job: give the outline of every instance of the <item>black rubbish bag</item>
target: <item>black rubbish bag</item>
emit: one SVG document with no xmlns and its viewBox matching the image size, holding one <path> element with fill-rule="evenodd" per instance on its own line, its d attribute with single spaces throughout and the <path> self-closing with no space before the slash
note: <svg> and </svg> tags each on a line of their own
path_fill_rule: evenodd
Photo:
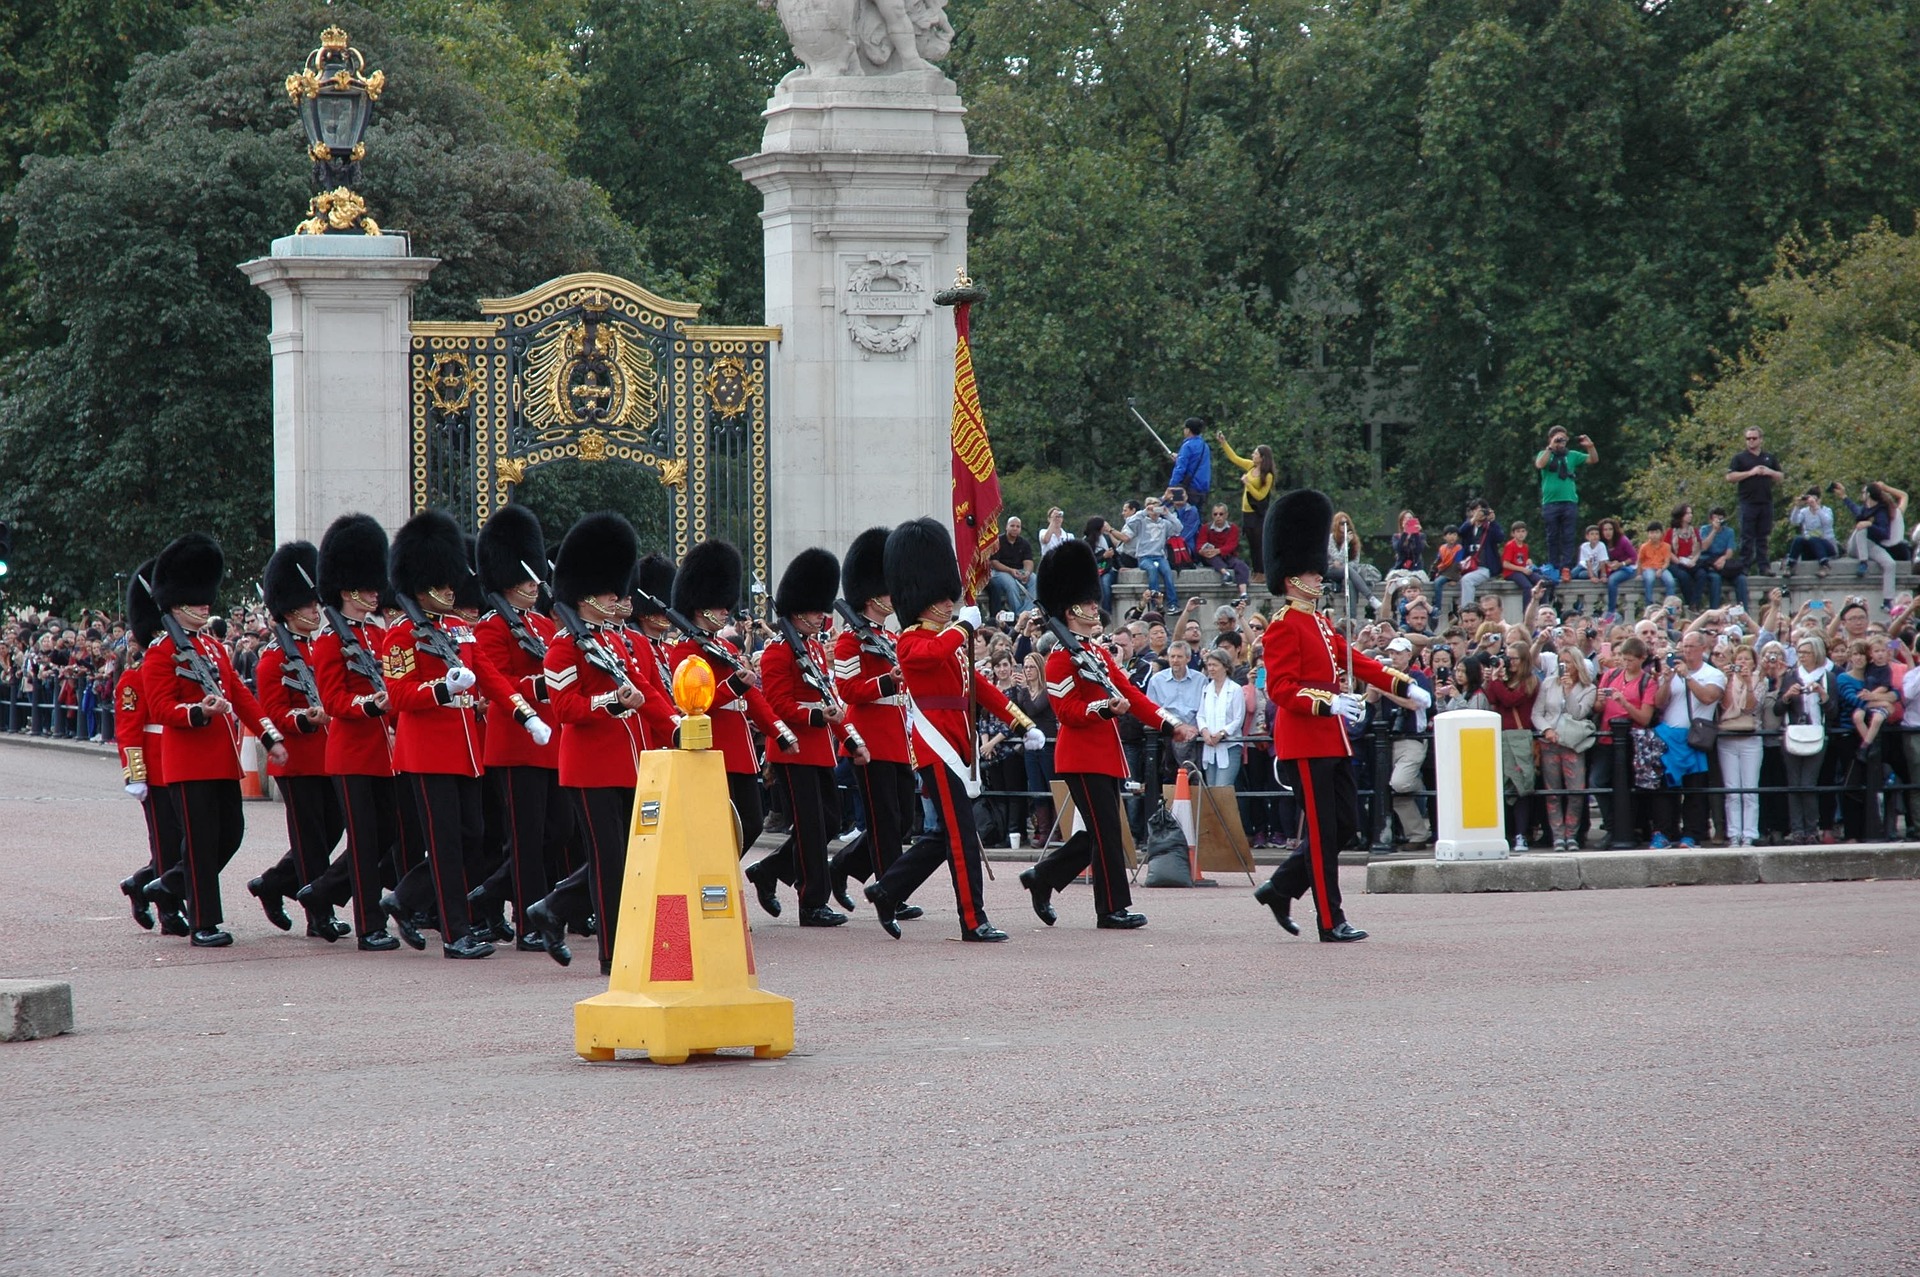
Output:
<svg viewBox="0 0 1920 1277">
<path fill-rule="evenodd" d="M 1147 823 L 1147 837 L 1139 852 L 1145 859 L 1144 887 L 1193 887 L 1186 835 L 1170 811 L 1163 806 L 1150 816 Z"/>
</svg>

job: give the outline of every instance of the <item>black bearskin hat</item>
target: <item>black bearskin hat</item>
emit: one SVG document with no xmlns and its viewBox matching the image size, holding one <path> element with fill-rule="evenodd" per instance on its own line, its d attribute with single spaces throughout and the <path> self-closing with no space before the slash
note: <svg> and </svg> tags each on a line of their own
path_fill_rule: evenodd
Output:
<svg viewBox="0 0 1920 1277">
<path fill-rule="evenodd" d="M 842 561 L 842 594 L 854 612 L 861 612 L 872 599 L 888 593 L 884 570 L 885 548 L 891 529 L 883 526 L 865 530 L 855 538 Z"/>
<path fill-rule="evenodd" d="M 468 571 L 465 575 L 457 579 L 454 585 L 454 605 L 456 609 L 478 611 L 486 610 L 485 595 L 477 568 L 480 551 L 479 540 L 475 535 L 462 533 Z"/>
<path fill-rule="evenodd" d="M 638 555 L 638 535 L 625 517 L 612 511 L 583 515 L 565 535 L 555 561 L 552 588 L 556 601 L 575 607 L 588 596 L 623 593 L 628 589 Z"/>
<path fill-rule="evenodd" d="M 1049 616 L 1065 621 L 1070 608 L 1080 604 L 1100 602 L 1099 570 L 1092 551 L 1082 540 L 1062 541 L 1043 557 L 1037 569 L 1036 595 L 1038 603 Z"/>
<path fill-rule="evenodd" d="M 543 580 L 547 562 L 544 537 L 538 518 L 525 506 L 510 504 L 496 510 L 478 535 L 478 567 L 481 584 L 485 591 L 502 593 L 529 580 Z"/>
<path fill-rule="evenodd" d="M 163 627 L 161 614 L 150 592 L 154 576 L 156 559 L 149 559 L 137 568 L 129 584 L 126 599 L 126 614 L 134 642 L 141 648 L 148 646 Z"/>
<path fill-rule="evenodd" d="M 671 599 L 675 576 L 674 564 L 661 553 L 650 553 L 640 560 L 635 569 L 633 594 L 634 612 L 636 616 L 663 614 Z"/>
<path fill-rule="evenodd" d="M 389 543 L 386 532 L 376 520 L 365 514 L 348 514 L 340 517 L 331 524 L 320 542 L 318 586 L 322 603 L 328 606 L 339 606 L 343 593 L 364 591 L 384 595 L 389 589 L 388 566 Z"/>
<path fill-rule="evenodd" d="M 429 591 L 441 588 L 456 589 L 471 573 L 464 534 L 451 516 L 439 510 L 426 510 L 410 518 L 394 536 L 389 557 L 391 583 L 396 594 L 417 598 Z"/>
<path fill-rule="evenodd" d="M 225 568 L 223 551 L 217 541 L 205 533 L 193 532 L 179 537 L 162 550 L 155 560 L 152 582 L 156 603 L 163 614 L 175 608 L 190 605 L 212 607 L 216 603 L 219 584 Z"/>
<path fill-rule="evenodd" d="M 265 606 L 275 620 L 284 621 L 288 613 L 317 601 L 319 597 L 317 589 L 319 553 L 314 544 L 304 541 L 291 541 L 280 546 L 270 558 L 263 573 L 263 590 Z"/>
<path fill-rule="evenodd" d="M 817 612 L 832 613 L 835 598 L 839 591 L 841 568 L 839 560 L 829 551 L 815 547 L 802 550 L 789 564 L 778 583 L 774 599 L 775 613 L 782 617 L 790 617 L 798 613 Z"/>
<path fill-rule="evenodd" d="M 697 612 L 714 609 L 732 609 L 739 604 L 744 575 L 743 561 L 737 549 L 727 542 L 720 540 L 707 540 L 690 547 L 675 575 L 672 591 L 672 605 L 678 613 L 698 623 Z"/>
<path fill-rule="evenodd" d="M 1269 591 L 1277 595 L 1284 593 L 1286 579 L 1304 573 L 1325 574 L 1328 567 L 1328 547 L 1334 511 L 1331 500 L 1325 493 L 1312 489 L 1299 489 L 1284 494 L 1271 504 L 1264 526 L 1264 561 Z"/>
<path fill-rule="evenodd" d="M 957 601 L 964 591 L 948 527 L 929 516 L 900 524 L 887 538 L 883 559 L 885 580 L 896 612 L 903 627 L 913 625 L 928 608 L 942 601 Z"/>
</svg>

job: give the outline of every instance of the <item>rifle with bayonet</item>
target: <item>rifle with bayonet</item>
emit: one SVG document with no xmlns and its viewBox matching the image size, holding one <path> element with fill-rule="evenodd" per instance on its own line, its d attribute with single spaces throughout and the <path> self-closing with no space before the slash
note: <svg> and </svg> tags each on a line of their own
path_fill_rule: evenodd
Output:
<svg viewBox="0 0 1920 1277">
<path fill-rule="evenodd" d="M 312 668 L 297 646 L 295 637 L 283 621 L 274 621 L 274 631 L 276 639 L 283 652 L 282 681 L 286 687 L 306 697 L 310 707 L 319 708 L 323 705 Z"/>
<path fill-rule="evenodd" d="M 1051 631 L 1069 655 L 1077 673 L 1103 689 L 1111 699 L 1123 706 L 1129 703 L 1113 682 L 1107 665 L 1082 637 L 1076 634 L 1057 617 L 1046 615 L 1046 621 Z"/>
<path fill-rule="evenodd" d="M 159 609 L 156 601 L 156 608 L 159 612 L 162 625 L 173 647 L 173 658 L 177 674 L 183 674 L 201 687 L 204 692 L 215 698 L 224 700 L 228 698 L 218 672 L 194 644 L 190 635 L 169 610 Z M 154 598 L 151 584 L 141 577 L 138 583 Z"/>
<path fill-rule="evenodd" d="M 845 599 L 835 600 L 835 609 L 847 622 L 863 651 L 897 665 L 897 651 L 894 643 L 879 626 L 875 625 L 870 619 L 856 612 Z"/>
<path fill-rule="evenodd" d="M 485 596 L 488 604 L 505 623 L 518 646 L 538 663 L 544 661 L 547 646 L 525 623 L 522 613 L 514 607 L 500 593 L 490 592 Z"/>
<path fill-rule="evenodd" d="M 451 671 L 463 667 L 456 641 L 428 618 L 415 599 L 405 594 L 396 594 L 396 601 L 411 623 L 414 631 L 416 646 L 438 659 Z"/>
<path fill-rule="evenodd" d="M 611 678 L 619 690 L 633 689 L 634 685 L 624 663 L 612 654 L 588 626 L 573 606 L 555 599 L 554 614 L 574 642 L 586 664 Z"/>
<path fill-rule="evenodd" d="M 386 694 L 387 689 L 381 664 L 358 639 L 350 621 L 335 607 L 322 604 L 322 611 L 330 628 L 339 640 L 344 664 L 348 670 L 366 679 L 373 687 L 376 695 Z"/>
<path fill-rule="evenodd" d="M 840 714 L 842 721 L 841 725 L 849 743 L 855 752 L 864 752 L 867 746 L 856 729 L 844 721 L 845 706 L 836 693 L 831 682 L 814 659 L 806 639 L 802 636 L 789 618 L 779 616 L 777 623 L 781 634 L 791 652 L 801 679 L 820 694 L 827 712 Z"/>
</svg>

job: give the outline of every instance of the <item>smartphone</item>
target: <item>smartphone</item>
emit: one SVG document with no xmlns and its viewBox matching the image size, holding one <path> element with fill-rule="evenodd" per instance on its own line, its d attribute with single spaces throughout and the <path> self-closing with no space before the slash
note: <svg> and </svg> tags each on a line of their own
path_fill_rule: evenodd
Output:
<svg viewBox="0 0 1920 1277">
<path fill-rule="evenodd" d="M 1825 610 L 1827 606 L 1825 599 L 1818 599 L 1809 603 L 1809 609 Z"/>
<path fill-rule="evenodd" d="M 1666 664 L 1669 669 L 1676 668 L 1680 665 L 1680 657 L 1676 654 L 1670 653 L 1666 659 Z"/>
<path fill-rule="evenodd" d="M 996 623 L 1001 626 L 1005 626 L 1011 624 L 1015 619 L 1015 613 L 1008 611 L 1003 611 L 996 614 Z"/>
</svg>

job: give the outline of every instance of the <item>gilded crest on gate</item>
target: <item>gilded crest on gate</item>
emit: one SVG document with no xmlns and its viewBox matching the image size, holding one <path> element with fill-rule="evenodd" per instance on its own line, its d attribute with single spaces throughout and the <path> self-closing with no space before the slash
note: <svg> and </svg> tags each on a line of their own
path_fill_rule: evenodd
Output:
<svg viewBox="0 0 1920 1277">
<path fill-rule="evenodd" d="M 443 412 L 456 412 L 466 408 L 479 378 L 463 355 L 449 353 L 442 353 L 435 356 L 427 377 L 427 387 L 435 408 Z"/>
<path fill-rule="evenodd" d="M 623 321 L 609 318 L 609 298 L 595 289 L 582 297 L 579 320 L 555 325 L 527 349 L 521 383 L 523 414 L 540 442 L 554 442 L 568 434 L 591 428 L 618 436 L 649 429 L 659 417 L 660 388 L 652 346 L 638 329 Z"/>
<path fill-rule="evenodd" d="M 702 387 L 717 414 L 724 419 L 732 420 L 742 415 L 748 408 L 749 380 L 745 362 L 740 357 L 728 356 L 717 360 L 702 380 Z"/>
</svg>

